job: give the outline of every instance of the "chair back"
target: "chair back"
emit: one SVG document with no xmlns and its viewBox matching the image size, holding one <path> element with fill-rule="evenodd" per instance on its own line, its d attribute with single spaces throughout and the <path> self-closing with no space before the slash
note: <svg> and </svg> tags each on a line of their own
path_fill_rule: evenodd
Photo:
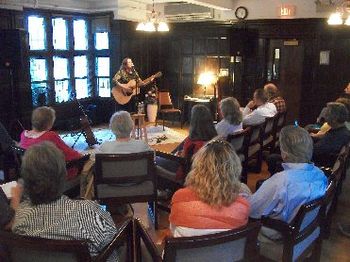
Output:
<svg viewBox="0 0 350 262">
<path fill-rule="evenodd" d="M 328 184 L 321 213 L 322 225 L 322 234 L 323 238 L 328 238 L 330 234 L 330 230 L 332 219 L 332 217 L 335 205 L 336 187 L 336 181 L 334 180 L 330 180 L 329 184 Z"/>
<path fill-rule="evenodd" d="M 282 129 L 285 124 L 286 120 L 287 111 L 280 113 L 277 114 L 277 123 L 276 125 L 278 133 L 281 129 Z"/>
<path fill-rule="evenodd" d="M 91 261 L 91 259 L 86 241 L 76 240 L 55 240 L 22 236 L 10 232 L 0 231 L 0 243 L 4 248 L 10 261 L 15 262 L 48 262 L 46 261 L 64 262 L 77 261 L 82 262 Z"/>
<path fill-rule="evenodd" d="M 283 261 L 293 261 L 300 260 L 304 258 L 309 254 L 310 250 L 314 249 L 318 241 L 320 241 L 321 214 L 324 198 L 322 197 L 305 204 L 301 206 L 296 216 L 290 224 L 291 234 L 291 238 L 287 242 L 287 243 L 284 247 L 283 257 L 284 256 Z"/>
<path fill-rule="evenodd" d="M 237 153 L 239 153 L 243 151 L 244 142 L 245 138 L 248 134 L 250 130 L 250 128 L 248 127 L 243 130 L 235 133 L 233 134 L 229 134 L 227 137 L 227 141 L 233 146 Z"/>
<path fill-rule="evenodd" d="M 156 184 L 154 160 L 154 151 L 146 151 L 146 152 L 127 154 L 96 154 L 94 184 L 96 197 L 103 202 L 106 203 L 111 201 L 116 202 L 129 203 L 138 202 L 147 199 L 151 201 L 150 197 L 153 198 L 156 194 Z"/>
<path fill-rule="evenodd" d="M 11 232 L 4 231 L 0 231 L 0 245 L 3 249 L 6 257 L 4 259 L 13 262 L 45 262 L 50 261 L 61 262 L 72 262 L 107 261 L 114 252 L 118 249 L 118 254 L 121 261 L 133 261 L 134 257 L 133 252 L 134 247 L 133 240 L 133 221 L 129 219 L 118 226 L 118 231 L 111 242 L 107 244 L 99 254 L 92 259 L 88 247 L 86 240 L 57 240 L 35 237 L 23 236 L 15 234 Z"/>
<path fill-rule="evenodd" d="M 173 262 L 178 261 L 184 262 L 189 261 L 193 261 L 193 257 L 198 261 L 242 261 L 249 258 L 253 260 L 258 257 L 257 246 L 257 236 L 260 229 L 260 222 L 249 223 L 247 226 L 238 229 L 230 230 L 219 233 L 207 235 L 191 237 L 167 238 L 165 239 L 164 260 L 165 261 Z"/>
<path fill-rule="evenodd" d="M 159 107 L 162 108 L 164 106 L 173 106 L 173 104 L 170 96 L 170 92 L 166 91 L 159 91 L 158 94 Z"/>
</svg>

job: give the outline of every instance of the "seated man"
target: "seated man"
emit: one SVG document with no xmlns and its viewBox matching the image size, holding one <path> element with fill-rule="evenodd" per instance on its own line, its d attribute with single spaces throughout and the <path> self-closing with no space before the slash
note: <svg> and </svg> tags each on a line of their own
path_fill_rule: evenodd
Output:
<svg viewBox="0 0 350 262">
<path fill-rule="evenodd" d="M 323 135 L 320 139 L 315 141 L 314 146 L 313 159 L 316 165 L 333 166 L 337 156 L 343 146 L 350 142 L 350 131 L 346 128 L 345 123 L 348 119 L 348 111 L 344 104 L 336 102 L 331 102 L 327 104 L 327 108 L 325 116 L 325 119 L 331 128 L 328 132 Z"/>
<path fill-rule="evenodd" d="M 266 93 L 268 98 L 268 102 L 273 103 L 276 107 L 278 113 L 282 113 L 286 111 L 287 109 L 285 100 L 280 96 L 279 91 L 276 85 L 272 83 L 269 83 L 264 86 L 264 90 Z"/>
<path fill-rule="evenodd" d="M 255 89 L 253 100 L 249 102 L 246 106 L 243 111 L 243 125 L 257 125 L 263 123 L 267 117 L 272 117 L 276 115 L 277 111 L 276 106 L 272 103 L 268 102 L 268 99 L 264 89 L 257 89 L 256 91 Z"/>
<path fill-rule="evenodd" d="M 312 139 L 306 130 L 302 128 L 293 126 L 286 126 L 281 130 L 280 137 L 280 144 L 281 154 L 284 162 L 283 165 L 284 171 L 277 173 L 265 181 L 257 191 L 249 199 L 251 206 L 251 210 L 250 217 L 258 219 L 262 216 L 267 216 L 290 223 L 296 215 L 301 205 L 323 196 L 325 194 L 327 185 L 327 179 L 322 171 L 311 163 L 313 148 L 313 143 Z M 276 241 L 281 239 L 281 235 L 276 231 L 263 227 L 258 238 L 261 242 L 261 253 L 265 256 L 270 257 L 278 254 L 273 254 L 271 246 Z"/>
<path fill-rule="evenodd" d="M 136 153 L 148 151 L 153 151 L 153 149 L 146 143 L 142 140 L 136 140 L 130 137 L 132 131 L 134 126 L 134 123 L 129 113 L 125 111 L 118 111 L 112 115 L 109 126 L 111 130 L 114 134 L 116 136 L 116 140 L 112 141 L 107 141 L 103 143 L 100 147 L 100 151 L 103 153 L 116 153 L 123 154 Z"/>
<path fill-rule="evenodd" d="M 67 173 L 63 154 L 55 145 L 50 142 L 43 142 L 32 146 L 25 153 L 22 163 L 21 175 L 24 180 L 24 190 L 29 198 L 22 202 L 17 209 L 12 229 L 14 233 L 34 237 L 38 237 L 50 239 L 73 240 L 86 240 L 91 255 L 95 256 L 105 248 L 112 240 L 117 232 L 117 230 L 110 214 L 102 209 L 97 202 L 86 200 L 73 200 L 62 194 L 65 177 Z M 114 258 L 110 261 L 115 261 L 117 254 L 111 254 Z"/>
</svg>

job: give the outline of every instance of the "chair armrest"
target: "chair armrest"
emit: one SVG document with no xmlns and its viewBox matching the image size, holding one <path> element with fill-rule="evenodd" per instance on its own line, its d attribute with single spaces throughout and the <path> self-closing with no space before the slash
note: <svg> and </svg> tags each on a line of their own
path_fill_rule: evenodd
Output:
<svg viewBox="0 0 350 262">
<path fill-rule="evenodd" d="M 84 165 L 87 160 L 89 160 L 90 156 L 89 154 L 85 155 L 84 155 L 80 158 L 71 160 L 71 161 L 66 162 L 66 168 L 68 169 L 74 167 L 78 167 L 76 168 L 81 169 Z"/>
<path fill-rule="evenodd" d="M 177 156 L 173 154 L 161 151 L 156 150 L 156 156 L 158 157 L 165 158 L 165 159 L 177 162 L 181 165 L 185 165 L 186 163 L 186 159 L 180 156 Z"/>
<path fill-rule="evenodd" d="M 140 238 L 143 241 L 147 250 L 151 256 L 152 257 L 152 261 L 157 262 L 161 262 L 162 260 L 161 256 L 159 255 L 156 247 L 154 243 L 144 227 L 143 226 L 139 220 L 140 219 L 135 219 L 134 222 L 135 238 L 135 247 L 137 251 L 141 251 Z"/>
<path fill-rule="evenodd" d="M 279 232 L 284 236 L 287 236 L 291 234 L 293 229 L 289 224 L 283 221 L 263 216 L 263 217 L 261 218 L 262 226 L 270 228 L 275 230 Z"/>
<path fill-rule="evenodd" d="M 127 241 L 127 242 L 129 246 L 132 241 L 133 235 L 132 219 L 128 219 L 119 227 L 118 231 L 112 241 L 101 251 L 99 255 L 94 258 L 93 261 L 99 262 L 106 261 L 113 252 L 120 246 Z M 132 248 L 132 245 L 127 248 Z M 133 250 L 130 251 L 133 252 Z"/>
</svg>

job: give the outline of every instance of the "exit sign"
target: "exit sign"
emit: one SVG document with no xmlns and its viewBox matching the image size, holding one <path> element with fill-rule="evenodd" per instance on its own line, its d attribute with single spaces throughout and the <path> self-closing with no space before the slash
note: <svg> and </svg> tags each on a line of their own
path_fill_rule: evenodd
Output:
<svg viewBox="0 0 350 262">
<path fill-rule="evenodd" d="M 291 18 L 295 17 L 296 13 L 296 6 L 291 4 L 282 4 L 277 7 L 277 16 L 281 18 Z"/>
</svg>

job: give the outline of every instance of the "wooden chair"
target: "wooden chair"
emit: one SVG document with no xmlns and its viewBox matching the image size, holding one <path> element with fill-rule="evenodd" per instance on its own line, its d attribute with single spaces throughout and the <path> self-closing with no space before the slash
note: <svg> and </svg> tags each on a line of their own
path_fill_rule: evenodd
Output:
<svg viewBox="0 0 350 262">
<path fill-rule="evenodd" d="M 274 148 L 274 138 L 276 130 L 277 120 L 279 119 L 279 115 L 277 113 L 275 116 L 266 118 L 265 120 L 265 124 L 263 128 L 262 149 L 270 152 L 271 153 L 273 152 Z"/>
<path fill-rule="evenodd" d="M 148 252 L 147 255 L 151 257 L 153 262 L 160 261 L 174 262 L 177 261 L 185 262 L 190 261 L 199 261 L 203 262 L 216 261 L 224 262 L 241 261 L 257 261 L 259 257 L 259 253 L 257 249 L 257 236 L 260 229 L 260 222 L 249 223 L 247 226 L 237 229 L 230 230 L 219 233 L 207 235 L 190 237 L 181 237 L 177 238 L 169 237 L 165 238 L 165 245 L 163 259 L 158 253 L 156 247 L 142 225 L 138 220 L 135 220 L 135 239 L 136 261 L 143 261 L 143 259 L 146 255 L 142 254 L 141 245 L 141 241 L 143 242 Z"/>
<path fill-rule="evenodd" d="M 166 91 L 159 91 L 158 94 L 158 113 L 159 117 L 161 117 L 163 121 L 163 129 L 164 131 L 165 116 L 167 115 L 171 115 L 178 114 L 179 116 L 179 120 L 181 123 L 181 129 L 182 127 L 182 121 L 181 116 L 182 118 L 182 114 L 181 110 L 174 107 L 170 96 L 170 92 Z M 156 125 L 157 125 L 158 119 L 157 117 L 156 121 Z"/>
<path fill-rule="evenodd" d="M 331 179 L 327 187 L 327 188 L 322 209 L 321 216 L 322 227 L 321 228 L 322 236 L 324 239 L 328 239 L 330 235 L 332 220 L 333 214 L 334 212 L 336 192 L 336 181 L 332 179 Z"/>
<path fill-rule="evenodd" d="M 274 249 L 275 252 L 283 253 L 281 258 L 269 258 L 284 262 L 291 261 L 301 261 L 305 258 L 311 255 L 310 261 L 320 261 L 320 255 L 322 242 L 321 233 L 321 215 L 323 202 L 324 198 L 323 197 L 305 204 L 301 206 L 295 218 L 289 224 L 285 222 L 267 217 L 262 217 L 261 221 L 263 226 L 278 231 L 282 236 L 283 243 L 271 246 L 267 245 L 265 249 L 261 241 L 261 251 Z M 263 254 L 268 255 L 270 254 Z"/>
<path fill-rule="evenodd" d="M 126 243 L 126 252 L 121 252 L 123 256 L 121 261 L 133 261 L 134 257 L 133 252 L 133 224 L 130 219 L 122 224 L 114 238 L 97 257 L 91 257 L 89 252 L 87 240 L 57 240 L 34 237 L 23 236 L 5 231 L 0 231 L 0 244 L 4 249 L 4 256 L 1 261 L 22 262 L 48 262 L 46 261 L 64 262 L 79 261 L 77 262 L 102 261 L 106 261 L 114 251 Z"/>
<path fill-rule="evenodd" d="M 127 154 L 96 154 L 94 183 L 95 196 L 100 202 L 109 206 L 140 202 L 153 202 L 152 208 L 154 219 L 155 228 L 158 229 L 158 221 L 156 204 L 157 202 L 157 187 L 155 171 L 154 156 L 154 151 L 146 151 L 146 152 Z"/>
<path fill-rule="evenodd" d="M 273 134 L 274 134 L 273 138 L 272 147 L 273 147 L 270 152 L 274 152 L 272 151 L 279 147 L 279 137 L 280 131 L 284 126 L 286 121 L 287 111 L 281 113 L 277 113 L 276 117 L 276 121 L 274 126 L 274 130 Z"/>
<path fill-rule="evenodd" d="M 64 190 L 64 194 L 74 197 L 76 194 L 77 189 L 80 187 L 80 179 L 81 179 L 79 175 L 78 174 L 75 178 L 68 180 L 65 181 Z M 84 155 L 80 158 L 71 160 L 71 161 L 66 162 L 66 169 L 75 168 L 77 169 L 77 173 L 80 174 L 87 160 L 89 160 L 90 156 L 90 155 L 86 154 L 88 155 Z M 22 158 L 26 150 L 26 149 L 20 147 L 12 144 L 11 148 L 16 157 L 16 161 L 20 167 L 22 162 Z"/>
<path fill-rule="evenodd" d="M 250 127 L 250 131 L 246 138 L 244 149 L 245 161 L 244 166 L 248 166 L 249 161 L 256 159 L 256 163 L 255 167 L 253 171 L 258 173 L 261 171 L 262 159 L 262 148 L 263 130 L 265 123 L 265 122 L 258 125 L 252 126 L 248 126 Z"/>
<path fill-rule="evenodd" d="M 242 165 L 242 182 L 247 182 L 247 168 L 245 158 L 245 153 L 248 149 L 244 147 L 246 146 L 247 148 L 247 142 L 245 142 L 250 133 L 250 127 L 248 127 L 243 130 L 235 133 L 233 134 L 229 134 L 226 139 L 234 148 L 241 161 Z"/>
</svg>

